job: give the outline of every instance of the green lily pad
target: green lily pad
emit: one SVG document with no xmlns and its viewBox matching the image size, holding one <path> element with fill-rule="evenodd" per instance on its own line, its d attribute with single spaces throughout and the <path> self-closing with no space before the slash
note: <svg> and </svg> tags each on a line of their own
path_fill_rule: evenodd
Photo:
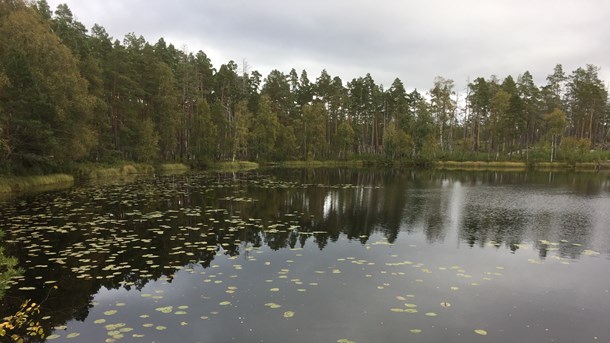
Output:
<svg viewBox="0 0 610 343">
<path fill-rule="evenodd" d="M 173 310 L 173 306 L 168 306 L 164 307 L 160 307 L 155 309 L 157 311 L 167 314 L 172 312 Z"/>
</svg>

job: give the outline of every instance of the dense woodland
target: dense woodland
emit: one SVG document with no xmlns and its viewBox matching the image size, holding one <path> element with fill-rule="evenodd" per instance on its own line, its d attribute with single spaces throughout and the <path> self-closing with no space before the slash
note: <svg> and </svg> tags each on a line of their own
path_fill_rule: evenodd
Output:
<svg viewBox="0 0 610 343">
<path fill-rule="evenodd" d="M 112 38 L 100 24 L 88 29 L 74 17 L 66 4 L 52 12 L 45 0 L 25 3 L 21 0 L 0 0 L 0 173 L 19 173 L 25 170 L 47 171 L 82 162 L 111 163 L 122 160 L 145 162 L 178 161 L 198 165 L 220 160 L 280 161 L 285 160 L 369 158 L 422 162 L 441 159 L 518 160 L 580 159 L 592 149 L 607 150 L 610 116 L 607 87 L 598 76 L 598 68 L 589 64 L 566 74 L 560 65 L 555 66 L 544 85 L 537 85 L 527 70 L 517 77 L 479 77 L 469 81 L 466 89 L 456 89 L 452 80 L 436 77 L 430 90 L 407 92 L 408 86 L 397 78 L 388 89 L 376 83 L 370 74 L 346 82 L 324 71 L 310 79 L 307 72 L 273 70 L 265 77 L 242 62 L 229 61 L 216 69 L 203 51 L 189 52 L 187 48 L 179 49 L 162 39 L 153 44 L 135 34 L 128 34 L 122 41 Z"/>
</svg>

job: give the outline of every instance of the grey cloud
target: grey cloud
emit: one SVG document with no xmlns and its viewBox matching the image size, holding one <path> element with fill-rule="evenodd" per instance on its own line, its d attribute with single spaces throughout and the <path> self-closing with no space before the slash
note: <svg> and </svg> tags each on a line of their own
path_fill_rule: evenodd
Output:
<svg viewBox="0 0 610 343">
<path fill-rule="evenodd" d="M 605 0 L 495 0 L 364 1 L 278 0 L 213 0 L 205 1 L 185 0 L 172 3 L 156 0 L 133 0 L 83 1 L 72 0 L 67 2 L 79 19 L 89 26 L 95 22 L 102 24 L 117 39 L 129 32 L 144 35 L 150 42 L 164 36 L 167 41 L 187 44 L 191 51 L 202 49 L 212 57 L 215 67 L 232 59 L 239 62 L 243 58 L 264 74 L 275 68 L 287 72 L 290 68 L 307 69 L 312 81 L 323 68 L 347 81 L 370 72 L 376 81 L 389 86 L 395 77 L 400 77 L 407 87 L 427 90 L 436 76 L 454 79 L 458 87 L 464 87 L 467 78 L 495 75 L 504 77 L 510 74 L 516 77 L 528 69 L 542 83 L 557 63 L 563 63 L 566 72 L 589 63 L 602 67 L 602 76 L 610 76 L 606 38 L 609 29 L 610 5 Z"/>
</svg>

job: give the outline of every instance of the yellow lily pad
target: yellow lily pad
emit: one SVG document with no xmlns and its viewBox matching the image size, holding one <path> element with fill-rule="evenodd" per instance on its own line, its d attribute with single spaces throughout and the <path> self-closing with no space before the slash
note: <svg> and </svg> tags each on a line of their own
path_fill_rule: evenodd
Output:
<svg viewBox="0 0 610 343">
<path fill-rule="evenodd" d="M 487 331 L 482 329 L 475 329 L 474 332 L 478 334 L 483 336 L 487 335 Z"/>
</svg>

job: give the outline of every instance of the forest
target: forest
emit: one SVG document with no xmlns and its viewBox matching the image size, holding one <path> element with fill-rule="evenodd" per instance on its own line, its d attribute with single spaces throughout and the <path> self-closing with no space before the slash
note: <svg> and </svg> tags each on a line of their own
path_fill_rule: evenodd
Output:
<svg viewBox="0 0 610 343">
<path fill-rule="evenodd" d="M 599 68 L 589 64 L 567 73 L 560 64 L 552 67 L 544 85 L 537 85 L 528 70 L 515 77 L 479 77 L 469 80 L 466 89 L 456 89 L 453 79 L 434 77 L 430 90 L 407 91 L 409 85 L 396 78 L 388 88 L 375 82 L 370 74 L 346 82 L 322 70 L 319 76 L 313 78 L 306 72 L 272 70 L 265 78 L 245 62 L 230 61 L 215 68 L 204 51 L 190 52 L 187 47 L 178 48 L 161 38 L 154 44 L 131 32 L 121 41 L 112 37 L 98 24 L 89 29 L 77 20 L 66 4 L 52 11 L 46 1 L 0 0 L 0 174 L 40 173 L 60 170 L 76 163 L 113 163 L 117 161 L 154 162 L 179 162 L 201 167 L 213 161 L 249 160 L 262 162 L 296 160 L 330 160 L 357 159 L 406 161 L 419 164 L 437 160 L 536 161 L 607 159 L 610 112 L 607 87 L 598 75 Z"/>
</svg>

